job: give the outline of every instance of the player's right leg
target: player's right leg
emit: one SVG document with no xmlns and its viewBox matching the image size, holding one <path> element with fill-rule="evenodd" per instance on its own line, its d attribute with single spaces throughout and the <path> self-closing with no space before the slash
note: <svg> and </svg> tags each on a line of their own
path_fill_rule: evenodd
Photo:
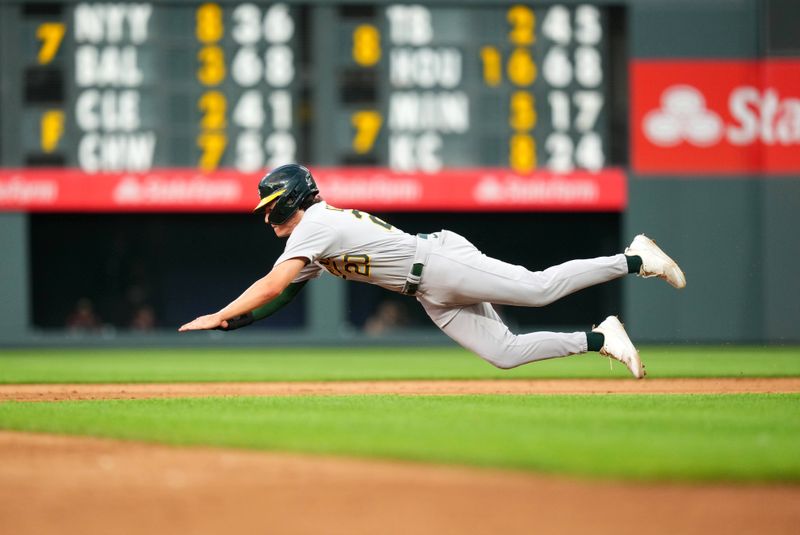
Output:
<svg viewBox="0 0 800 535">
<path fill-rule="evenodd" d="M 489 303 L 481 303 L 457 308 L 439 307 L 419 299 L 428 314 L 444 333 L 463 347 L 471 351 L 498 368 L 509 369 L 531 362 L 587 352 L 587 335 L 581 332 L 569 333 L 540 332 L 518 335 L 512 333 Z M 447 323 L 442 325 L 442 317 L 448 317 Z"/>
<path fill-rule="evenodd" d="M 516 335 L 512 333 L 489 303 L 481 303 L 455 309 L 434 305 L 423 298 L 419 301 L 433 320 L 450 338 L 498 368 L 508 369 L 532 362 L 584 353 L 592 349 L 623 363 L 636 378 L 644 377 L 644 368 L 636 350 L 616 317 L 610 316 L 590 333 L 584 332 L 562 333 L 543 331 Z"/>
</svg>

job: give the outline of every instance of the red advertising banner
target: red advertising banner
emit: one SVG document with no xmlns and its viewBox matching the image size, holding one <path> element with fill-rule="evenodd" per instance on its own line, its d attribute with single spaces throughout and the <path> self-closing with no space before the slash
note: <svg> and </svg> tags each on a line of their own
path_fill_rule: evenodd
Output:
<svg viewBox="0 0 800 535">
<path fill-rule="evenodd" d="M 770 59 L 757 61 L 727 61 L 683 60 L 679 61 L 639 60 L 631 62 L 631 91 L 632 167 L 637 173 L 764 174 L 800 173 L 800 59 Z"/>
<path fill-rule="evenodd" d="M 433 174 L 402 174 L 379 168 L 312 168 L 313 173 L 324 197 L 331 205 L 381 211 L 623 211 L 627 203 L 626 173 L 619 169 L 607 169 L 599 172 L 577 171 L 566 175 L 543 171 L 528 175 L 519 175 L 507 169 L 452 169 Z M 118 173 L 89 174 L 73 169 L 0 169 L 0 210 L 60 212 L 243 212 L 251 210 L 258 202 L 257 182 L 260 177 L 228 170 L 205 174 L 193 169 L 163 169 L 141 174 Z"/>
</svg>

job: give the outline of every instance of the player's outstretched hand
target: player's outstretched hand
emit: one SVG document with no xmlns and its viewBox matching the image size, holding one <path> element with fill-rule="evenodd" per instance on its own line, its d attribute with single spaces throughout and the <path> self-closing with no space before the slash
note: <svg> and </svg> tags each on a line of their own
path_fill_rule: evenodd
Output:
<svg viewBox="0 0 800 535">
<path fill-rule="evenodd" d="M 219 327 L 227 328 L 227 321 L 222 319 L 220 315 L 215 313 L 199 317 L 192 321 L 182 326 L 178 329 L 179 332 L 183 332 L 195 330 L 206 330 L 215 329 Z"/>
</svg>

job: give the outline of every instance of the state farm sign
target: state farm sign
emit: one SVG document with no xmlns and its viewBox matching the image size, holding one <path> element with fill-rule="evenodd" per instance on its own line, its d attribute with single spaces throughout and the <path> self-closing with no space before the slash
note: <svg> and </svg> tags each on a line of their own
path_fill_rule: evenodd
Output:
<svg viewBox="0 0 800 535">
<path fill-rule="evenodd" d="M 637 61 L 632 64 L 631 94 L 632 98 L 632 163 L 634 170 L 640 173 L 696 173 L 707 174 L 768 173 L 800 173 L 800 60 L 765 60 L 760 61 Z"/>
</svg>

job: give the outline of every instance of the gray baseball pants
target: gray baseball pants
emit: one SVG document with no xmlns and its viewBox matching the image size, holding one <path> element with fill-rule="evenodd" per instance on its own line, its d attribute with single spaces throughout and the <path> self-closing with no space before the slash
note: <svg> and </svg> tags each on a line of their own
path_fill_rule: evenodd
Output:
<svg viewBox="0 0 800 535">
<path fill-rule="evenodd" d="M 497 367 L 507 369 L 531 362 L 587 352 L 587 342 L 585 332 L 559 333 L 542 331 L 524 334 L 513 334 L 493 308 L 491 304 L 534 307 L 544 306 L 581 289 L 625 276 L 629 272 L 624 254 L 606 257 L 571 261 L 536 272 L 486 256 L 462 236 L 447 230 L 430 235 L 428 239 L 418 238 L 417 258 L 424 259 L 424 268 L 416 297 L 436 325 L 452 339 Z"/>
</svg>

